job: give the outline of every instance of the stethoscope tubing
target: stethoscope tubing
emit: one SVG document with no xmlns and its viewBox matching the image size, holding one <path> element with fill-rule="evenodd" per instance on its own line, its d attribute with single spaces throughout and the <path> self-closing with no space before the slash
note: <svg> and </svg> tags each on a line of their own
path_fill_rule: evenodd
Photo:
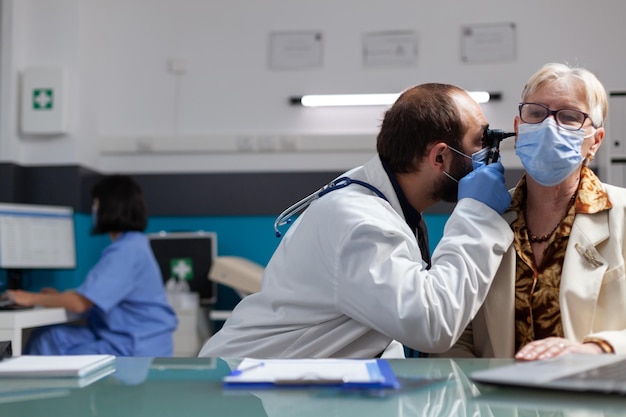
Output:
<svg viewBox="0 0 626 417">
<path fill-rule="evenodd" d="M 364 181 L 348 178 L 350 177 L 341 177 L 332 181 L 308 196 L 300 200 L 286 209 L 278 215 L 274 222 L 274 229 L 277 237 L 281 237 L 282 233 L 278 230 L 280 226 L 291 223 L 291 218 L 302 213 L 315 200 L 331 192 L 345 187 L 351 184 L 357 184 L 369 189 L 375 194 L 386 201 L 389 201 L 384 194 L 378 189 L 372 185 Z"/>
</svg>

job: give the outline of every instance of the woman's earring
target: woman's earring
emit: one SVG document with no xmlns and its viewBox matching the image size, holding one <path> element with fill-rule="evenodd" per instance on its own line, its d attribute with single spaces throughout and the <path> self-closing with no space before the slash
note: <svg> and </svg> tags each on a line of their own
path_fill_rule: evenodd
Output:
<svg viewBox="0 0 626 417">
<path fill-rule="evenodd" d="M 587 157 L 588 162 L 590 162 L 594 159 L 595 155 L 595 152 L 592 152 L 590 151 Z"/>
</svg>

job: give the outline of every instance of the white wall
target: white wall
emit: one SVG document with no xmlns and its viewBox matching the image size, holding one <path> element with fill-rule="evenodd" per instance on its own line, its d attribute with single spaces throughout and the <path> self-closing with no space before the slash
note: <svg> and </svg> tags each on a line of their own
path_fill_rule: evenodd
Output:
<svg viewBox="0 0 626 417">
<path fill-rule="evenodd" d="M 609 90 L 626 90 L 623 70 L 626 66 L 626 54 L 621 43 L 626 37 L 626 28 L 621 21 L 626 11 L 623 0 L 604 0 L 593 3 L 577 0 L 468 0 L 393 0 L 373 2 L 358 0 L 93 0 L 2 0 L 2 59 L 0 75 L 0 161 L 11 161 L 26 165 L 80 164 L 105 172 L 218 172 L 239 171 L 342 170 L 363 162 L 374 152 L 375 136 L 385 108 L 307 109 L 287 105 L 287 97 L 309 93 L 397 92 L 416 84 L 435 81 L 456 84 L 470 90 L 502 91 L 503 100 L 482 106 L 493 128 L 511 129 L 521 88 L 530 74 L 548 61 L 571 62 L 593 70 Z M 18 72 L 29 66 L 62 66 L 69 73 L 70 133 L 60 137 L 34 138 L 18 134 Z M 509 22 L 517 24 L 517 57 L 512 63 L 466 64 L 459 59 L 461 25 Z M 319 30 L 325 39 L 322 68 L 293 71 L 273 71 L 267 68 L 268 36 L 271 31 Z M 391 30 L 412 30 L 418 34 L 418 58 L 415 67 L 373 70 L 362 65 L 362 37 L 365 33 Z M 338 152 L 202 152 L 210 143 L 234 143 L 248 137 L 256 145 L 265 140 L 278 145 L 282 137 L 312 141 L 318 137 L 354 150 Z M 168 71 L 168 59 L 183 59 L 188 67 L 180 78 Z M 503 157 L 506 166 L 521 167 L 509 143 L 505 142 Z"/>
</svg>

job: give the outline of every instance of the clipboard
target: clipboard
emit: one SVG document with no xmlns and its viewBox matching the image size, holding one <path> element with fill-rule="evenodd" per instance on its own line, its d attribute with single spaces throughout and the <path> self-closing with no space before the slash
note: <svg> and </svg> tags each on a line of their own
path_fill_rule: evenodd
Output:
<svg viewBox="0 0 626 417">
<path fill-rule="evenodd" d="M 400 384 L 388 362 L 383 359 L 256 359 L 246 358 L 227 376 L 223 380 L 225 388 L 284 388 L 293 387 L 297 388 L 314 387 L 336 387 L 350 389 L 400 389 Z"/>
</svg>

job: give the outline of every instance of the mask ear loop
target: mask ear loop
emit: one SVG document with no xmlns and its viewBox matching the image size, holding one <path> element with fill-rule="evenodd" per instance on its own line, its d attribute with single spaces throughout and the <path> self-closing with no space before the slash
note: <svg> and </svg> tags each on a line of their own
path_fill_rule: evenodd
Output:
<svg viewBox="0 0 626 417">
<path fill-rule="evenodd" d="M 583 135 L 583 139 L 587 139 L 593 137 L 595 134 L 597 130 L 594 126 L 594 130 L 591 134 L 584 136 Z"/>
<path fill-rule="evenodd" d="M 584 165 L 587 166 L 588 166 L 591 161 L 593 161 L 593 160 L 595 156 L 595 152 L 591 151 L 589 151 L 589 153 L 585 158 Z M 596 133 L 597 129 L 594 125 L 590 126 L 594 129 L 592 133 L 588 135 L 584 136 L 583 135 L 583 140 L 586 139 L 593 137 Z"/>
<path fill-rule="evenodd" d="M 471 156 L 468 155 L 460 151 L 449 145 L 448 144 L 448 148 L 459 155 L 471 160 L 472 160 Z"/>
<path fill-rule="evenodd" d="M 444 174 L 446 176 L 451 180 L 457 183 L 459 183 L 459 180 L 458 180 L 453 177 L 448 173 L 446 171 L 442 171 Z"/>
</svg>

